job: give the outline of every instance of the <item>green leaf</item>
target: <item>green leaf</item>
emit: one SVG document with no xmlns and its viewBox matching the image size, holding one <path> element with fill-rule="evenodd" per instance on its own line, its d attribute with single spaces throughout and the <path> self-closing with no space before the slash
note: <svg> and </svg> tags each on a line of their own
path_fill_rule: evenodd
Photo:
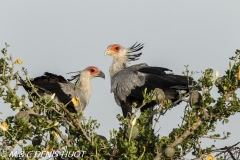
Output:
<svg viewBox="0 0 240 160">
<path fill-rule="evenodd" d="M 230 121 L 228 119 L 224 119 L 224 123 L 226 124 Z"/>
</svg>

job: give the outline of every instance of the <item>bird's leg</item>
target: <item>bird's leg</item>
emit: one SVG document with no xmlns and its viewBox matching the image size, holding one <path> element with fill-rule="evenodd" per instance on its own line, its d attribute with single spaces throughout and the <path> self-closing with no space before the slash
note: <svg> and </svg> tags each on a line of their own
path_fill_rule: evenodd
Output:
<svg viewBox="0 0 240 160">
<path fill-rule="evenodd" d="M 123 115 L 125 118 L 129 117 L 129 118 L 132 116 L 128 116 L 129 114 L 132 115 L 132 107 L 127 104 L 124 104 L 121 106 Z"/>
</svg>

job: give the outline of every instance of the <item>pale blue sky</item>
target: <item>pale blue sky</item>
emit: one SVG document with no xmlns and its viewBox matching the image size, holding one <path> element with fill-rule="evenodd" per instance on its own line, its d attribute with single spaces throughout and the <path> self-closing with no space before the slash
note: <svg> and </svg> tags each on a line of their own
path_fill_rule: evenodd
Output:
<svg viewBox="0 0 240 160">
<path fill-rule="evenodd" d="M 5 41 L 10 45 L 9 52 L 15 59 L 21 58 L 24 64 L 19 69 L 23 66 L 27 68 L 30 77 L 36 77 L 47 71 L 62 75 L 69 78 L 68 72 L 81 70 L 91 65 L 99 67 L 106 75 L 106 80 L 98 78 L 92 80 L 93 90 L 89 105 L 84 112 L 86 117 L 91 117 L 98 120 L 101 125 L 98 133 L 103 135 L 109 138 L 109 131 L 113 128 L 117 129 L 119 124 L 116 118 L 116 114 L 121 113 L 121 109 L 115 103 L 113 96 L 110 92 L 110 81 L 108 71 L 112 58 L 110 57 L 104 57 L 104 52 L 107 46 L 111 44 L 118 43 L 126 47 L 133 45 L 137 41 L 145 44 L 142 55 L 140 60 L 131 64 L 144 62 L 150 65 L 165 67 L 173 70 L 174 74 L 181 74 L 184 69 L 184 65 L 188 64 L 191 71 L 199 71 L 204 70 L 209 67 L 219 71 L 221 76 L 227 68 L 229 62 L 228 58 L 234 55 L 235 50 L 240 48 L 240 1 L 235 0 L 231 1 L 214 0 L 212 1 L 156 1 L 150 0 L 146 1 L 140 0 L 131 1 L 123 0 L 119 1 L 109 0 L 100 1 L 94 0 L 90 1 L 62 0 L 40 1 L 27 0 L 17 1 L 6 1 L 0 0 L 0 48 L 4 47 Z M 160 121 L 159 127 L 161 126 L 159 133 L 162 135 L 168 135 L 172 128 L 177 126 L 181 121 L 181 117 L 183 114 L 184 103 L 172 110 L 164 117 Z M 235 122 L 239 120 L 240 117 L 238 113 L 230 121 L 228 125 L 218 125 L 217 130 L 221 133 L 225 130 L 234 132 L 229 140 L 217 142 L 220 147 L 232 144 L 240 140 L 239 136 L 240 131 Z M 5 117 L 13 112 L 7 109 L 8 105 L 2 105 L 0 111 L 3 112 L 1 118 Z M 26 93 L 23 89 L 19 89 L 19 94 Z M 194 78 L 199 78 L 201 74 L 195 74 Z M 211 143 L 208 141 L 204 141 L 204 146 Z M 216 89 L 214 95 L 217 96 Z"/>
</svg>

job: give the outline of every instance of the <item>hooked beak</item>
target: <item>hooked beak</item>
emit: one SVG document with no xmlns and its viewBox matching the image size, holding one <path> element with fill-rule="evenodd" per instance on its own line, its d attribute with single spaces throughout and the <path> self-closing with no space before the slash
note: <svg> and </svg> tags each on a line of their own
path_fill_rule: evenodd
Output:
<svg viewBox="0 0 240 160">
<path fill-rule="evenodd" d="M 110 55 L 113 53 L 108 49 L 107 49 L 104 54 L 105 56 Z"/>
<path fill-rule="evenodd" d="M 105 79 L 105 75 L 101 70 L 100 73 L 96 76 L 99 77 L 100 77 Z"/>
</svg>

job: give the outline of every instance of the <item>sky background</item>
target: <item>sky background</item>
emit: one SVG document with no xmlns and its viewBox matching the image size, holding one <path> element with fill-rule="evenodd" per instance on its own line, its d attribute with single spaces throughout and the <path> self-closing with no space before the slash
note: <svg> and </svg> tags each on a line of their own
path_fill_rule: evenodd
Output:
<svg viewBox="0 0 240 160">
<path fill-rule="evenodd" d="M 131 1 L 123 0 L 119 1 L 109 0 L 100 1 L 94 0 L 90 1 L 62 0 L 40 1 L 25 0 L 19 1 L 6 1 L 0 0 L 0 49 L 4 47 L 6 41 L 10 46 L 8 53 L 13 55 L 13 59 L 22 58 L 23 64 L 15 69 L 21 70 L 22 66 L 28 69 L 29 77 L 34 77 L 42 75 L 46 71 L 61 75 L 69 79 L 71 75 L 65 74 L 72 71 L 77 71 L 82 70 L 88 66 L 93 65 L 101 69 L 106 74 L 106 79 L 96 78 L 92 80 L 92 94 L 89 105 L 84 111 L 86 117 L 96 119 L 102 125 L 96 132 L 109 138 L 109 130 L 114 128 L 118 129 L 119 123 L 115 116 L 121 112 L 121 108 L 117 106 L 114 100 L 113 94 L 110 93 L 110 80 L 108 71 L 112 60 L 110 56 L 104 57 L 104 52 L 109 45 L 117 43 L 127 47 L 131 46 L 136 42 L 144 43 L 143 55 L 141 56 L 140 60 L 130 64 L 142 63 L 146 63 L 153 66 L 160 66 L 172 69 L 175 74 L 181 74 L 185 69 L 184 65 L 189 65 L 189 71 L 203 71 L 208 68 L 218 70 L 221 77 L 228 68 L 229 57 L 233 56 L 236 49 L 240 49 L 240 1 L 236 0 L 228 1 L 217 0 L 207 1 L 169 1 L 137 0 Z M 181 120 L 185 103 L 171 110 L 166 116 L 161 118 L 157 130 L 160 128 L 159 134 L 162 136 L 169 134 L 173 127 L 177 127 Z M 229 125 L 223 125 L 219 124 L 216 130 L 220 133 L 224 131 L 229 131 L 233 133 L 228 140 L 213 143 L 220 147 L 231 145 L 240 140 L 239 136 L 240 132 L 239 125 L 239 114 L 235 114 L 230 120 Z M 9 109 L 9 105 L 4 105 L 1 99 L 0 104 L 1 118 L 5 118 L 16 113 Z M 213 141 L 206 140 L 201 144 L 204 146 L 210 145 Z M 19 88 L 19 95 L 26 94 L 25 89 Z M 196 73 L 193 77 L 197 79 L 202 75 Z M 216 97 L 218 94 L 215 88 L 212 93 Z"/>
</svg>

